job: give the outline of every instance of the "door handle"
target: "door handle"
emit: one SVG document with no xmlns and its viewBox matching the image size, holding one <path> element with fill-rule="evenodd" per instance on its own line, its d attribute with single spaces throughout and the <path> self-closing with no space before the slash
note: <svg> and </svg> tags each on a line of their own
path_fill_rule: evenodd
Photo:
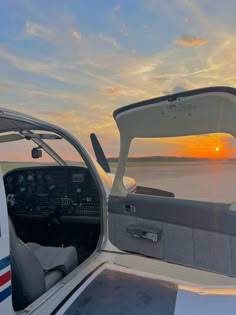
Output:
<svg viewBox="0 0 236 315">
<path fill-rule="evenodd" d="M 136 209 L 134 205 L 126 204 L 124 210 L 125 213 L 132 214 L 136 212 Z"/>
<path fill-rule="evenodd" d="M 140 238 L 149 240 L 153 242 L 158 242 L 161 240 L 162 236 L 162 230 L 158 229 L 151 229 L 148 227 L 144 227 L 132 225 L 126 228 L 128 235 L 129 235 L 135 238 Z"/>
</svg>

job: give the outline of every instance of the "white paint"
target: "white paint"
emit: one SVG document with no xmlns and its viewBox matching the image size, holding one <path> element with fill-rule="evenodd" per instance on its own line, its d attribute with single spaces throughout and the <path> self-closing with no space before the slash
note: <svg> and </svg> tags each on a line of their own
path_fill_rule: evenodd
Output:
<svg viewBox="0 0 236 315">
<path fill-rule="evenodd" d="M 57 315 L 63 315 L 64 313 L 70 306 L 78 297 L 86 288 L 103 270 L 107 269 L 108 265 L 109 264 L 105 264 L 90 276 L 86 282 L 82 285 L 62 307 L 56 314 Z"/>
<path fill-rule="evenodd" d="M 187 314 L 196 315 L 235 315 L 236 303 L 236 288 L 231 286 L 223 287 L 223 289 L 232 289 L 233 294 L 228 294 L 227 291 L 222 294 L 208 294 L 207 291 L 216 289 L 218 287 L 210 286 L 194 287 L 194 289 L 202 293 L 191 292 L 191 286 L 189 291 L 180 287 L 177 293 L 176 303 L 174 315 L 183 315 Z M 65 312 L 71 305 L 88 286 L 100 273 L 106 269 L 109 269 L 130 274 L 134 274 L 138 276 L 151 278 L 158 280 L 166 281 L 178 284 L 169 278 L 165 278 L 154 275 L 150 273 L 140 271 L 112 264 L 107 263 L 97 270 L 72 296 L 62 307 L 55 315 L 63 315 Z"/>
<path fill-rule="evenodd" d="M 8 256 L 10 251 L 9 244 L 9 233 L 8 220 L 8 216 L 6 200 L 5 190 L 3 182 L 3 176 L 0 168 L 0 198 L 1 202 L 0 207 L 0 227 L 1 231 L 0 244 L 0 259 L 2 259 Z M 12 297 L 10 294 L 10 296 L 0 303 L 0 314 L 12 315 L 15 314 L 15 313 L 12 306 Z M 11 284 L 11 281 L 9 281 L 0 288 L 1 292 L 2 291 Z M 0 275 L 1 275 L 10 269 L 10 265 L 9 267 L 2 269 Z"/>
<path fill-rule="evenodd" d="M 179 289 L 177 294 L 176 305 L 174 315 L 204 315 L 236 315 L 236 295 L 226 295 L 200 294 L 187 291 Z"/>
<path fill-rule="evenodd" d="M 174 137 L 190 135 L 197 135 L 210 133 L 223 132 L 236 136 L 236 127 L 235 123 L 236 111 L 236 97 L 233 93 L 218 90 L 215 87 L 215 90 L 207 90 L 195 95 L 184 95 L 173 100 L 166 100 L 159 102 L 157 98 L 152 103 L 138 107 L 129 109 L 118 114 L 115 119 L 120 133 L 120 152 L 116 175 L 111 191 L 111 195 L 122 196 L 126 196 L 127 193 L 124 188 L 122 180 L 124 173 L 126 161 L 128 156 L 130 143 L 133 138 L 151 138 Z M 235 94 L 235 89 L 231 89 Z"/>
</svg>

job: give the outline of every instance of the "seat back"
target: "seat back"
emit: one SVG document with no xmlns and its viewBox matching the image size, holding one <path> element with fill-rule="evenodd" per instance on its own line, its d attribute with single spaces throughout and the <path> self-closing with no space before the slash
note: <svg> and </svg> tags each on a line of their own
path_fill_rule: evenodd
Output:
<svg viewBox="0 0 236 315">
<path fill-rule="evenodd" d="M 24 308 L 35 300 L 45 292 L 45 278 L 43 270 L 38 260 L 31 250 L 17 237 L 14 227 L 9 217 L 10 248 L 11 265 L 12 281 L 12 286 L 13 306 L 16 311 Z"/>
</svg>

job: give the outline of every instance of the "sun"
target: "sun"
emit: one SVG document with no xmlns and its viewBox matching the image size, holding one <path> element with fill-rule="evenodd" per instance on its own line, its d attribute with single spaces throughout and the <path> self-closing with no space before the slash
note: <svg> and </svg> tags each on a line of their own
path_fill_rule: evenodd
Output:
<svg viewBox="0 0 236 315">
<path fill-rule="evenodd" d="M 219 152 L 220 148 L 219 150 L 219 147 L 216 147 L 215 150 L 217 152 Z"/>
</svg>

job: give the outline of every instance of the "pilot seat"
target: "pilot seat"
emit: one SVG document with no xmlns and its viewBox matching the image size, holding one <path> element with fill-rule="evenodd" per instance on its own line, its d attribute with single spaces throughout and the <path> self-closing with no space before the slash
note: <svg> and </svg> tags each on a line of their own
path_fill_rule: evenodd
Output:
<svg viewBox="0 0 236 315">
<path fill-rule="evenodd" d="M 17 236 L 11 219 L 9 218 L 10 249 L 12 280 L 12 288 L 13 306 L 16 311 L 21 310 L 34 301 L 40 296 L 52 287 L 65 276 L 78 266 L 78 259 L 75 247 L 71 246 L 63 248 L 64 247 L 52 247 L 42 246 L 36 243 L 23 243 Z"/>
</svg>

